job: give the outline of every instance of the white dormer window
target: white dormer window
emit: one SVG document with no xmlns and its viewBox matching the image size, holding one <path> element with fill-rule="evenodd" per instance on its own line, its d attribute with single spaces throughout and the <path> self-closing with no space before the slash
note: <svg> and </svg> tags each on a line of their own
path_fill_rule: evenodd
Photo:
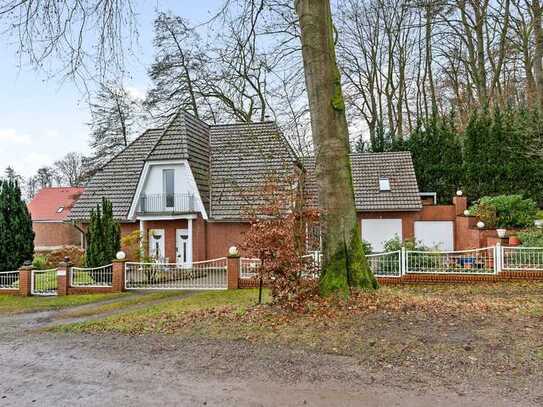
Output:
<svg viewBox="0 0 543 407">
<path fill-rule="evenodd" d="M 59 208 L 58 206 L 57 213 L 62 213 L 64 209 L 63 205 L 62 207 L 61 205 Z"/>
<path fill-rule="evenodd" d="M 391 190 L 390 186 L 390 182 L 389 178 L 385 177 L 381 177 L 379 180 L 379 190 L 382 192 L 389 191 Z"/>
</svg>

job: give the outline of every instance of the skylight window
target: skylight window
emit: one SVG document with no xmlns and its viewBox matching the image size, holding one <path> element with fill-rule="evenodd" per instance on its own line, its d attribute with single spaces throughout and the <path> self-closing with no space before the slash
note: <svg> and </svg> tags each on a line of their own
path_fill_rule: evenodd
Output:
<svg viewBox="0 0 543 407">
<path fill-rule="evenodd" d="M 62 206 L 60 207 L 58 207 L 57 212 L 58 213 L 62 213 L 64 209 L 64 207 Z"/>
<path fill-rule="evenodd" d="M 379 180 L 379 189 L 381 192 L 386 191 L 391 191 L 389 178 L 383 177 L 382 176 Z"/>
</svg>

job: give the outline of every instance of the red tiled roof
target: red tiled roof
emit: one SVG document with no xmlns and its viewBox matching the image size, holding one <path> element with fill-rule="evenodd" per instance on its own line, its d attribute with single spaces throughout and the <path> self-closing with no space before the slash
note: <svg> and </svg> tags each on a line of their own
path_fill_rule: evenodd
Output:
<svg viewBox="0 0 543 407">
<path fill-rule="evenodd" d="M 63 221 L 68 217 L 74 204 L 83 192 L 85 188 L 71 187 L 57 187 L 53 188 L 44 188 L 40 190 L 28 205 L 29 210 L 33 221 Z"/>
</svg>

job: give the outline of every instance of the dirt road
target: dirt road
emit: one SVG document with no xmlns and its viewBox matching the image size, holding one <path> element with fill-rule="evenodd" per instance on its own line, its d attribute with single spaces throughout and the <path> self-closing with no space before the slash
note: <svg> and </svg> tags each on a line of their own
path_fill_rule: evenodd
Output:
<svg viewBox="0 0 543 407">
<path fill-rule="evenodd" d="M 187 339 L 176 337 L 61 334 L 41 332 L 37 329 L 55 319 L 55 312 L 0 317 L 0 406 L 292 406 L 402 406 L 406 407 L 443 406 L 539 406 L 543 404 L 543 394 L 539 383 L 528 389 L 499 389 L 466 383 L 449 387 L 436 386 L 429 388 L 423 382 L 406 382 L 392 366 L 388 372 L 369 372 L 354 359 L 335 355 L 318 354 L 280 347 L 254 346 L 241 341 L 231 342 Z"/>
</svg>

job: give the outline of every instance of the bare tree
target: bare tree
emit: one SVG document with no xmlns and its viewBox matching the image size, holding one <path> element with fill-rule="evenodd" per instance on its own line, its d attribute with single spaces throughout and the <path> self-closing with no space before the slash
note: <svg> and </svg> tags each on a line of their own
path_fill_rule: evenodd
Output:
<svg viewBox="0 0 543 407">
<path fill-rule="evenodd" d="M 91 129 L 91 139 L 90 144 L 93 154 L 85 163 L 87 173 L 91 172 L 104 164 L 128 145 L 136 128 L 136 122 L 139 111 L 138 101 L 133 98 L 122 85 L 114 82 L 107 82 L 102 84 L 99 90 L 94 96 L 90 105 L 91 111 L 91 121 L 89 125 Z"/>
<path fill-rule="evenodd" d="M 93 78 L 101 80 L 109 74 L 122 72 L 124 67 L 124 56 L 131 47 L 137 35 L 135 15 L 131 0 L 85 0 L 81 1 L 51 0 L 34 1 L 24 0 L 5 0 L 0 5 L 0 24 L 4 25 L 4 32 L 18 43 L 18 55 L 41 69 L 47 69 L 50 75 L 87 80 Z"/>
<path fill-rule="evenodd" d="M 28 201 L 32 200 L 38 191 L 39 188 L 37 176 L 32 176 L 27 178 L 24 187 L 26 200 Z"/>
<path fill-rule="evenodd" d="M 54 165 L 55 165 L 56 173 L 60 176 L 62 184 L 66 184 L 71 187 L 81 186 L 83 182 L 84 170 L 82 157 L 79 153 L 71 152 L 64 156 L 61 160 L 56 161 Z"/>
<path fill-rule="evenodd" d="M 53 168 L 46 166 L 42 167 L 37 170 L 36 178 L 37 184 L 40 189 L 47 188 L 49 188 L 53 186 L 55 178 L 55 172 Z"/>
</svg>

